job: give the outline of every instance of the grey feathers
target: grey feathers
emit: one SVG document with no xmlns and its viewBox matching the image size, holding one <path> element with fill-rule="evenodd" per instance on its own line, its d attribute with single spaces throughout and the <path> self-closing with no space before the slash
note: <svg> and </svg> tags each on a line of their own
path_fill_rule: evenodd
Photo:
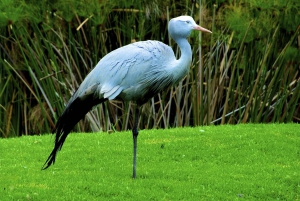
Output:
<svg viewBox="0 0 300 201">
<path fill-rule="evenodd" d="M 150 98 L 163 89 L 173 84 L 172 81 L 172 76 L 167 69 L 167 65 L 176 60 L 172 49 L 163 43 L 158 41 L 143 41 L 130 44 L 114 51 L 113 51 L 104 57 L 89 74 L 79 88 L 77 96 L 83 97 L 88 94 L 111 100 L 117 98 L 124 100 L 133 100 L 139 102 L 145 102 L 145 96 L 150 97 Z M 95 87 L 95 83 L 97 83 L 97 87 Z"/>
</svg>

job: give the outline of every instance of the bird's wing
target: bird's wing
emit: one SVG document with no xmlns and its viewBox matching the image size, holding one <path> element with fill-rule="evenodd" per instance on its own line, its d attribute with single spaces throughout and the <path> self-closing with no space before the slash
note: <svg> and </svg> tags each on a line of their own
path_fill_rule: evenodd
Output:
<svg viewBox="0 0 300 201">
<path fill-rule="evenodd" d="M 101 59 L 93 70 L 89 74 L 81 85 L 78 90 L 78 96 L 84 98 L 86 94 L 94 93 L 96 95 L 100 98 L 104 98 L 110 100 L 115 98 L 122 93 L 121 98 L 128 100 L 134 100 L 146 91 L 149 86 L 154 83 L 157 83 L 159 77 L 153 77 L 153 74 L 160 74 L 160 76 L 166 75 L 165 73 L 161 73 L 158 69 L 164 69 L 163 66 L 170 60 L 175 58 L 173 51 L 170 47 L 158 41 L 145 41 L 141 42 L 137 42 L 118 49 L 111 52 Z"/>
</svg>

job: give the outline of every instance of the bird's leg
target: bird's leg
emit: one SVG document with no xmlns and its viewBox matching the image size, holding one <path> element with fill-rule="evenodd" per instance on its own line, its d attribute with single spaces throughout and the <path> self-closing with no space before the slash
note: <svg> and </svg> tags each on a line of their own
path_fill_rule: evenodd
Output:
<svg viewBox="0 0 300 201">
<path fill-rule="evenodd" d="M 139 106 L 136 106 L 135 112 L 135 116 L 134 125 L 132 130 L 133 138 L 133 177 L 135 180 L 136 176 L 136 168 L 137 152 L 137 145 L 138 129 L 139 112 Z"/>
</svg>

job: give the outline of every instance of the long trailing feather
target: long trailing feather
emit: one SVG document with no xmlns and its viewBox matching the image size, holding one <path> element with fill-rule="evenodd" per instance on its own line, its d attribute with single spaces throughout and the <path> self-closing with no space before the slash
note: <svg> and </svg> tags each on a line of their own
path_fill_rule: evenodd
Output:
<svg viewBox="0 0 300 201">
<path fill-rule="evenodd" d="M 55 144 L 53 149 L 42 168 L 42 170 L 44 170 L 51 166 L 51 165 L 55 163 L 56 156 L 58 151 L 60 151 L 64 143 L 66 138 L 75 125 L 96 105 L 97 105 L 101 103 L 106 100 L 105 99 L 101 99 L 95 98 L 92 94 L 84 99 L 77 98 L 73 101 L 68 104 L 65 110 L 58 120 L 56 126 L 56 127 L 53 133 L 56 133 L 55 140 Z"/>
</svg>

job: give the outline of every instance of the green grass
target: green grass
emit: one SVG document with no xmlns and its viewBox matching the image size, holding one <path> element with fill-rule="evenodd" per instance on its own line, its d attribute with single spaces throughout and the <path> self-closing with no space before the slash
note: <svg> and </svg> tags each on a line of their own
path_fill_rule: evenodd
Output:
<svg viewBox="0 0 300 201">
<path fill-rule="evenodd" d="M 58 155 L 56 164 L 45 171 L 40 170 L 52 148 L 53 139 L 50 135 L 38 136 L 32 136 L 8 139 L 0 139 L 1 154 L 0 159 L 0 194 L 1 200 L 241 200 L 300 200 L 300 126 L 296 124 L 244 124 L 240 125 L 209 126 L 192 128 L 179 128 L 164 130 L 141 130 L 138 141 L 138 150 L 137 179 L 132 180 L 132 139 L 130 131 L 115 133 L 109 135 L 105 133 L 83 134 L 70 134 L 62 150 Z"/>
</svg>

